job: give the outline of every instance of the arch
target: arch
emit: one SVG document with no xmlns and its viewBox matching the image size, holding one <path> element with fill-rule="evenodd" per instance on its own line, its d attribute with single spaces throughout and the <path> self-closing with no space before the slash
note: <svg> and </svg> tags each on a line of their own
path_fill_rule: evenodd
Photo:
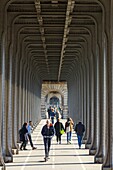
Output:
<svg viewBox="0 0 113 170">
<path fill-rule="evenodd" d="M 46 118 L 46 112 L 49 106 L 49 101 L 51 97 L 55 96 L 60 99 L 60 103 L 63 111 L 63 118 L 67 118 L 68 112 L 68 106 L 67 108 L 68 102 L 67 104 L 68 99 L 68 95 L 67 82 L 43 82 L 42 86 L 41 97 L 41 114 L 42 118 Z"/>
</svg>

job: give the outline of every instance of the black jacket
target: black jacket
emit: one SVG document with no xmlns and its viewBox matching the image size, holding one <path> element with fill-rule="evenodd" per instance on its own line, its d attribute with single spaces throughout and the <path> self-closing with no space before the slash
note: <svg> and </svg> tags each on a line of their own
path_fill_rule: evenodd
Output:
<svg viewBox="0 0 113 170">
<path fill-rule="evenodd" d="M 41 134 L 44 136 L 42 137 L 48 138 L 52 138 L 52 137 L 54 134 L 54 130 L 53 126 L 49 126 L 49 127 L 48 129 L 47 125 L 44 125 L 42 129 Z"/>
<path fill-rule="evenodd" d="M 56 134 L 56 135 L 60 135 L 60 130 L 62 130 L 63 129 L 64 131 L 64 127 L 62 123 L 57 121 L 54 126 Z"/>
<path fill-rule="evenodd" d="M 27 126 L 22 125 L 24 126 L 19 130 L 20 140 L 21 141 L 25 141 L 26 139 L 25 135 L 27 135 L 25 134 L 29 132 L 28 131 L 26 127 Z"/>
<path fill-rule="evenodd" d="M 75 129 L 74 129 L 77 134 L 78 135 L 82 136 L 85 130 L 85 126 L 80 122 L 75 126 Z"/>
</svg>

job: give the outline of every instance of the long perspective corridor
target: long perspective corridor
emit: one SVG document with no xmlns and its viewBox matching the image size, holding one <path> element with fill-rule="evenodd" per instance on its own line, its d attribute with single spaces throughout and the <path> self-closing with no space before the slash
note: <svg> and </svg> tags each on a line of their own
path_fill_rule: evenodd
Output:
<svg viewBox="0 0 113 170">
<path fill-rule="evenodd" d="M 113 0 L 0 0 L 0 169 L 5 170 L 12 169 L 16 170 L 33 169 L 56 169 L 66 170 L 69 166 L 69 169 L 78 170 L 113 170 Z M 44 162 L 44 152 L 42 137 L 40 131 L 43 124 L 49 117 L 54 121 L 52 115 L 50 116 L 49 113 L 51 107 L 56 109 L 56 111 L 60 116 L 63 123 L 68 118 L 72 118 L 75 127 L 78 122 L 82 122 L 85 126 L 82 149 L 77 148 L 77 136 L 73 131 L 73 141 L 71 145 L 65 144 L 66 134 L 62 136 L 64 142 L 60 145 L 56 145 L 55 135 L 52 142 L 52 148 L 48 162 Z M 33 141 L 38 149 L 33 150 L 28 146 L 29 150 L 21 151 L 19 133 L 22 126 L 32 121 L 33 127 Z M 25 133 L 22 137 L 26 143 L 26 137 Z M 24 130 L 26 131 L 26 125 Z M 24 147 L 25 150 L 25 142 Z"/>
</svg>

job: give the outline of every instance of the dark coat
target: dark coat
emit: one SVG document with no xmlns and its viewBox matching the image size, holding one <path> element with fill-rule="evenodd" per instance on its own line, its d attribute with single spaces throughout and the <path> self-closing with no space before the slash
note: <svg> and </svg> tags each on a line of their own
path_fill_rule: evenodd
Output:
<svg viewBox="0 0 113 170">
<path fill-rule="evenodd" d="M 74 129 L 77 134 L 77 135 L 82 136 L 85 130 L 85 126 L 80 122 L 75 126 L 75 129 Z"/>
<path fill-rule="evenodd" d="M 26 140 L 26 136 L 25 136 L 27 132 L 28 134 L 28 131 L 25 125 L 23 125 L 23 126 L 19 131 L 20 137 L 20 141 L 25 141 Z"/>
<path fill-rule="evenodd" d="M 51 111 L 50 112 L 50 117 L 55 117 L 55 112 Z"/>
<path fill-rule="evenodd" d="M 64 127 L 62 123 L 57 121 L 54 126 L 56 134 L 56 135 L 60 135 L 60 130 L 62 130 L 63 129 L 64 131 Z"/>
<path fill-rule="evenodd" d="M 70 121 L 67 121 L 65 124 L 65 131 L 66 133 L 66 128 L 70 126 Z"/>
<path fill-rule="evenodd" d="M 54 130 L 53 126 L 49 126 L 49 127 L 48 129 L 47 125 L 44 125 L 41 131 L 41 134 L 45 137 L 47 137 L 52 138 L 52 137 L 54 134 Z"/>
</svg>

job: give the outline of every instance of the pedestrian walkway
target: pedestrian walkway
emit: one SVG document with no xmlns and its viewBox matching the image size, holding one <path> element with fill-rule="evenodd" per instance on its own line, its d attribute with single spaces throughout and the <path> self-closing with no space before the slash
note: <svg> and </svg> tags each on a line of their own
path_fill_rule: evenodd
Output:
<svg viewBox="0 0 113 170">
<path fill-rule="evenodd" d="M 32 135 L 32 137 L 34 145 L 35 146 L 37 147 L 37 150 L 32 150 L 32 149 L 29 143 L 26 148 L 29 150 L 25 151 L 19 151 L 19 153 L 18 155 L 14 155 L 14 162 L 12 163 L 7 163 L 6 166 L 6 170 L 50 170 L 54 169 L 55 170 L 101 170 L 101 165 L 99 164 L 94 164 L 94 158 L 93 156 L 89 156 L 89 151 L 86 149 L 84 149 L 85 147 L 83 144 L 81 149 L 78 149 L 77 140 L 77 138 L 74 132 L 73 133 L 72 140 L 72 144 L 67 144 L 66 139 L 66 135 L 65 133 L 62 137 L 62 144 L 57 144 L 55 135 L 53 138 L 50 154 L 50 158 L 46 163 L 44 160 L 44 152 L 43 139 L 41 135 L 41 129 L 44 124 L 45 124 L 46 120 L 42 120 L 34 131 Z M 63 119 L 63 125 L 65 121 Z"/>
</svg>

